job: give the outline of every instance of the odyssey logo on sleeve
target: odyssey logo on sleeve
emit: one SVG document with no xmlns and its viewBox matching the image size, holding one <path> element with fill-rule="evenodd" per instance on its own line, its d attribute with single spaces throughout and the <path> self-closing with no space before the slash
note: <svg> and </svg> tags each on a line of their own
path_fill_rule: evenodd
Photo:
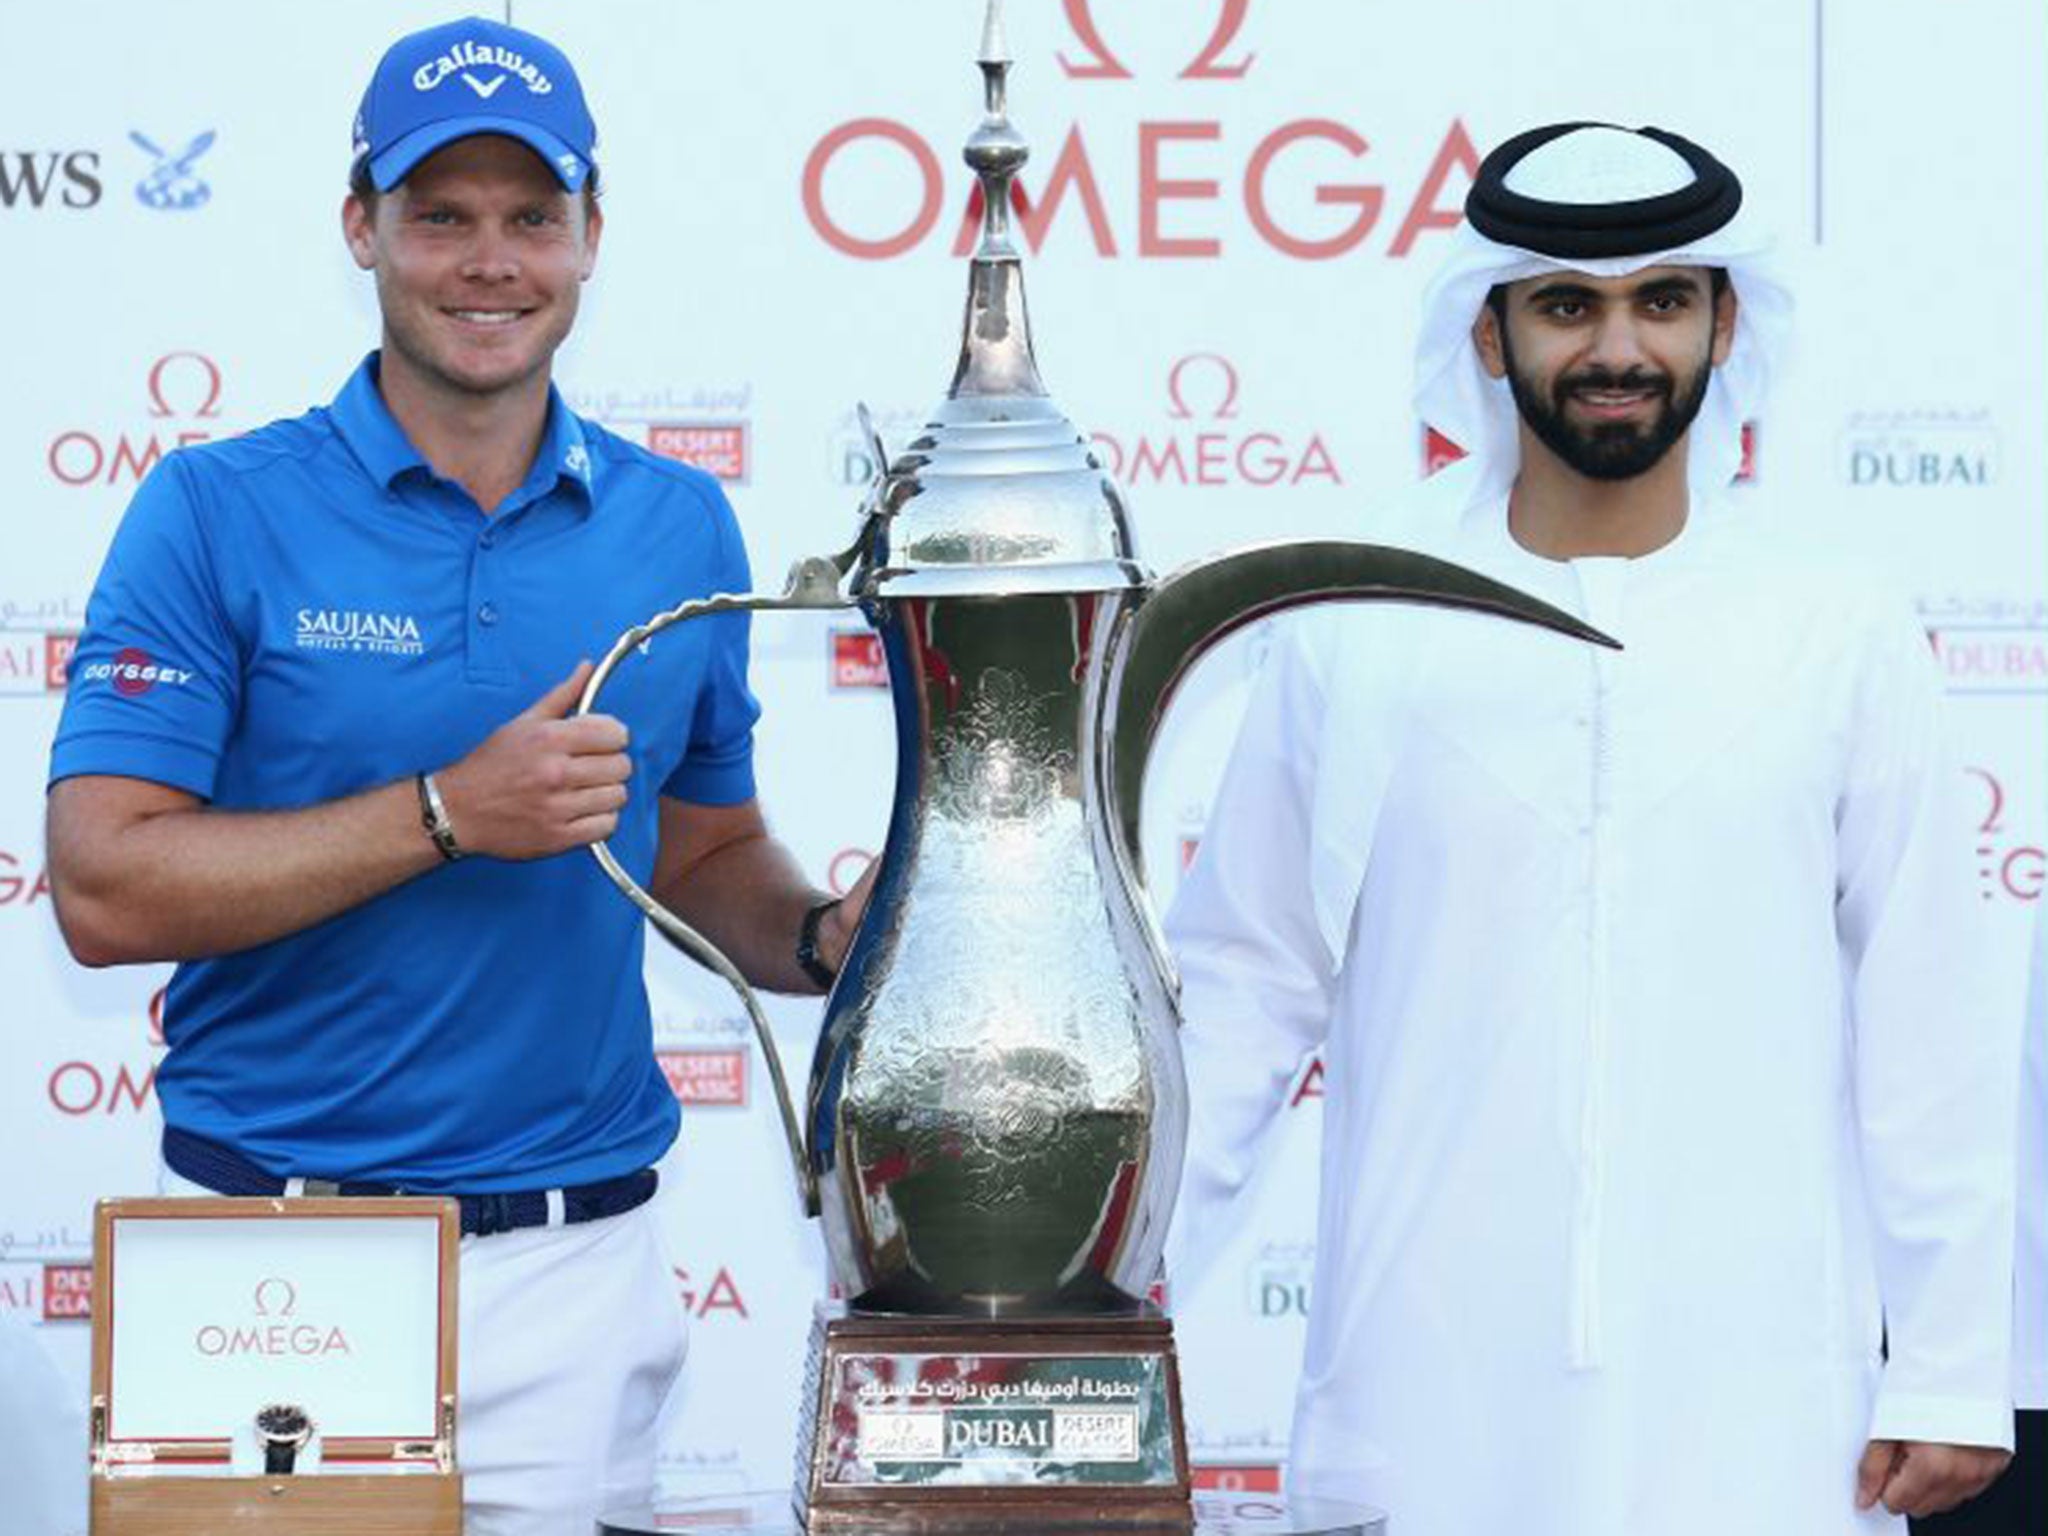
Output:
<svg viewBox="0 0 2048 1536">
<path fill-rule="evenodd" d="M 407 614 L 333 608 L 299 608 L 295 615 L 295 644 L 303 650 L 363 653 L 396 656 L 423 656 L 425 647 L 417 619 Z"/>
<path fill-rule="evenodd" d="M 148 652 L 136 647 L 125 647 L 117 652 L 111 660 L 92 663 L 79 670 L 78 677 L 85 682 L 110 682 L 115 692 L 123 697 L 136 697 L 148 692 L 157 685 L 182 686 L 189 684 L 194 675 L 192 671 L 157 662 Z"/>
</svg>

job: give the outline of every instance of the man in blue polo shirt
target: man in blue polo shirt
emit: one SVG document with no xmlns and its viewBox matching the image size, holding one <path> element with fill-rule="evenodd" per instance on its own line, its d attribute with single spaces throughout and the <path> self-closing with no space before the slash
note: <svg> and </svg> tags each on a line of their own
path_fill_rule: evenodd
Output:
<svg viewBox="0 0 2048 1536">
<path fill-rule="evenodd" d="M 721 616 L 669 632 L 606 693 L 613 716 L 571 717 L 590 664 L 622 629 L 683 599 L 751 585 L 733 514 L 713 479 L 628 444 L 566 410 L 549 377 L 600 247 L 593 126 L 569 60 L 537 36 L 475 19 L 404 37 L 385 54 L 362 101 L 343 225 L 350 253 L 377 281 L 383 341 L 324 410 L 170 456 L 135 495 L 94 592 L 50 771 L 49 850 L 60 919 L 71 950 L 88 965 L 174 959 L 160 1076 L 167 1189 L 241 1194 L 407 1190 L 463 1197 L 462 1443 L 470 1532 L 587 1532 L 596 1507 L 649 1494 L 656 1414 L 682 1361 L 681 1317 L 648 1199 L 679 1110 L 652 1056 L 641 919 L 579 850 L 606 837 L 627 868 L 769 988 L 815 992 L 843 954 L 856 914 L 825 901 L 768 834 L 754 795 L 744 619 Z"/>
</svg>

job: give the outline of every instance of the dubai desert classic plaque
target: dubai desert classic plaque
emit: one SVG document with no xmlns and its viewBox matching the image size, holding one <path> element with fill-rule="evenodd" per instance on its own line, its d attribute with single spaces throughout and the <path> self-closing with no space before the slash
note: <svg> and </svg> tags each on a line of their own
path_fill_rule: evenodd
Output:
<svg viewBox="0 0 2048 1536">
<path fill-rule="evenodd" d="M 670 940 L 738 990 L 766 1055 L 807 1211 L 820 1216 L 841 1304 L 817 1312 L 801 1406 L 794 1505 L 807 1527 L 961 1528 L 998 1522 L 1185 1527 L 1193 1518 L 1171 1322 L 1147 1297 L 1158 1271 L 1187 1128 L 1174 973 L 1144 891 L 1138 835 L 1144 765 L 1171 693 L 1199 655 L 1235 628 L 1288 606 L 1326 600 L 1410 602 L 1478 610 L 1602 641 L 1571 616 L 1453 564 L 1395 548 L 1338 540 L 1271 543 L 1201 560 L 1157 581 L 1138 560 L 1124 495 L 1040 380 L 1010 226 L 1011 184 L 1028 151 L 1008 117 L 1000 0 L 991 0 L 979 53 L 987 107 L 964 152 L 980 183 L 981 223 L 954 382 L 921 434 L 875 477 L 847 550 L 797 564 L 783 593 L 719 596 L 683 604 L 623 634 L 590 681 L 579 709 L 590 710 L 616 665 L 673 623 L 735 610 L 856 608 L 882 639 L 900 752 L 892 815 L 869 907 L 827 1003 L 800 1126 L 760 1004 L 729 960 L 641 889 L 601 842 L 592 849 L 608 874 Z"/>
</svg>

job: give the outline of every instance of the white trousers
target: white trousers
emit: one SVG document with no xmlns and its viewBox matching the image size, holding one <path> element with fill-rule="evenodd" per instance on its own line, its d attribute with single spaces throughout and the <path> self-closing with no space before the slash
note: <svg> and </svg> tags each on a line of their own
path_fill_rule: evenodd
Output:
<svg viewBox="0 0 2048 1536">
<path fill-rule="evenodd" d="M 660 1232 L 657 1199 L 633 1211 L 600 1221 L 463 1238 L 460 1245 L 457 1464 L 463 1476 L 465 1536 L 591 1536 L 600 1511 L 652 1502 L 659 1417 L 686 1353 L 685 1323 L 675 1279 Z M 164 1169 L 159 1186 L 166 1195 L 203 1195 L 211 1192 Z"/>
</svg>

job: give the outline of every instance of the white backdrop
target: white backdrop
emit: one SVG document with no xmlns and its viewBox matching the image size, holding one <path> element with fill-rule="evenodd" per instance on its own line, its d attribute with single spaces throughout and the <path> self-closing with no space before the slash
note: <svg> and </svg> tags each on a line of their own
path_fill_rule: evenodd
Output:
<svg viewBox="0 0 2048 1536">
<path fill-rule="evenodd" d="M 1032 141 L 1029 283 L 1046 379 L 1123 477 L 1156 569 L 1240 539 L 1347 530 L 1424 471 L 1424 434 L 1404 398 L 1414 311 L 1482 148 L 1529 124 L 1568 117 L 1666 125 L 1704 141 L 1739 170 L 1799 282 L 1803 363 L 1758 428 L 1751 498 L 1774 527 L 1881 552 L 1922 604 L 1981 806 L 1982 891 L 2011 941 L 2001 977 L 2017 999 L 2026 916 L 2042 890 L 2048 648 L 2044 178 L 2048 65 L 2039 0 L 1963 0 L 1933 9 L 1823 0 L 1645 0 L 1292 1 L 1012 0 L 1013 115 Z M 83 1393 L 91 1201 L 152 1186 L 160 969 L 88 973 L 65 959 L 52 921 L 41 840 L 42 784 L 67 652 L 106 542 L 143 468 L 177 442 L 223 436 L 329 398 L 376 333 L 373 297 L 337 238 L 350 120 L 362 83 L 389 38 L 452 13 L 414 0 L 185 0 L 177 6 L 0 2 L 0 252 L 7 366 L 0 393 L 0 1309 L 29 1319 Z M 558 40 L 579 65 L 601 129 L 608 237 L 559 379 L 579 410 L 724 475 L 763 578 L 843 542 L 868 467 L 851 417 L 861 398 L 898 448 L 950 379 L 964 276 L 956 248 L 970 182 L 957 150 L 979 113 L 979 0 L 727 5 L 668 0 L 516 0 L 510 18 Z M 798 1359 L 823 1260 L 790 1192 L 766 1083 L 731 999 L 663 955 L 649 966 L 661 1049 L 688 1107 L 670 1206 L 678 1285 L 696 1320 L 686 1392 L 668 1436 L 664 1473 L 679 1489 L 716 1493 L 787 1476 Z M 1195 1455 L 1223 1482 L 1264 1487 L 1280 1462 L 1310 1268 L 1318 1075 L 1308 1063 L 1249 1216 L 1203 1285 L 1176 1295 Z M 818 881 L 846 885 L 883 829 L 893 743 L 877 662 L 860 636 L 808 617 L 756 625 L 763 800 Z M 1204 668 L 1171 727 L 1151 784 L 1146 838 L 1162 901 L 1195 839 L 1263 638 L 1255 631 Z M 816 1005 L 777 1005 L 792 1068 L 808 1064 Z"/>
</svg>

